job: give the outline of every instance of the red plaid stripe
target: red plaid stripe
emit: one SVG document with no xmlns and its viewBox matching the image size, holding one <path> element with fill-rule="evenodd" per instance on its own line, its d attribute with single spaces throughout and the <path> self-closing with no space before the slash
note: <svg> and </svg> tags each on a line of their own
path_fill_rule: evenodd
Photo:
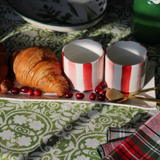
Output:
<svg viewBox="0 0 160 160">
<path fill-rule="evenodd" d="M 123 141 L 122 141 L 120 145 L 119 145 L 108 154 L 110 155 L 105 155 L 104 159 L 102 156 L 103 160 L 157 160 L 160 156 L 160 115 L 160 111 L 159 111 L 154 115 L 146 122 L 142 125 L 134 132 Z"/>
</svg>

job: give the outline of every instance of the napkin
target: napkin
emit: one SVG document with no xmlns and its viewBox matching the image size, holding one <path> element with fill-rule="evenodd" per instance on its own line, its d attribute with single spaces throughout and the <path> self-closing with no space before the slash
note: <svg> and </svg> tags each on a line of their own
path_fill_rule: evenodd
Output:
<svg viewBox="0 0 160 160">
<path fill-rule="evenodd" d="M 99 145 L 97 148 L 97 151 L 101 158 L 101 159 L 106 160 L 157 160 L 160 156 L 160 111 L 159 111 L 155 114 L 148 120 L 137 129 L 136 130 L 132 129 L 123 129 L 119 128 L 119 129 L 115 128 L 111 128 L 111 127 L 107 129 L 106 138 L 107 136 L 107 143 Z"/>
<path fill-rule="evenodd" d="M 132 128 L 122 128 L 108 127 L 106 133 L 106 141 L 107 143 L 102 144 L 97 147 L 97 151 L 101 159 L 102 159 L 106 156 L 114 149 L 126 138 L 136 130 Z"/>
</svg>

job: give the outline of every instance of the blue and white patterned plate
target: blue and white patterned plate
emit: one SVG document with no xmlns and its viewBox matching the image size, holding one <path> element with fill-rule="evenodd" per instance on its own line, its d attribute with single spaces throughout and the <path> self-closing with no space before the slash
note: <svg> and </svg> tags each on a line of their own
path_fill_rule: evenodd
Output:
<svg viewBox="0 0 160 160">
<path fill-rule="evenodd" d="M 85 29 L 91 27 L 99 22 L 103 17 L 106 11 L 107 5 L 107 0 L 7 0 L 10 5 L 23 19 L 32 24 L 45 29 L 58 31 L 63 32 L 67 32 Z"/>
</svg>

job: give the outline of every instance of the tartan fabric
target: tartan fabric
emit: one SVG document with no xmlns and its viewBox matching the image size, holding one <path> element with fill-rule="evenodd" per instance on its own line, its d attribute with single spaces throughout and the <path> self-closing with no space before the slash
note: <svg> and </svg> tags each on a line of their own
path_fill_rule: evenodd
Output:
<svg viewBox="0 0 160 160">
<path fill-rule="evenodd" d="M 106 133 L 106 142 L 113 141 L 123 140 L 129 136 L 129 135 L 135 131 L 135 129 L 131 128 L 120 128 L 108 127 Z"/>
<path fill-rule="evenodd" d="M 97 151 L 101 159 L 102 159 L 106 156 L 126 138 L 132 133 L 136 130 L 135 129 L 125 128 L 120 128 L 108 127 L 106 133 L 106 141 L 107 143 L 102 144 L 97 147 Z"/>
<path fill-rule="evenodd" d="M 107 156 L 108 156 L 110 152 L 114 150 L 118 145 L 120 145 L 123 140 L 119 140 L 115 141 L 102 144 L 97 147 L 97 151 L 101 159 L 102 159 Z"/>
<path fill-rule="evenodd" d="M 155 114 L 148 120 L 137 129 L 130 135 L 126 138 L 120 142 L 120 144 L 115 147 L 109 154 L 105 154 L 104 150 L 101 158 L 103 159 L 101 160 L 160 160 L 160 115 L 160 111 L 159 111 Z M 103 149 L 107 150 L 105 146 L 105 149 L 104 146 L 105 145 L 100 145 L 101 147 L 98 148 L 102 149 L 102 147 L 103 146 Z"/>
</svg>

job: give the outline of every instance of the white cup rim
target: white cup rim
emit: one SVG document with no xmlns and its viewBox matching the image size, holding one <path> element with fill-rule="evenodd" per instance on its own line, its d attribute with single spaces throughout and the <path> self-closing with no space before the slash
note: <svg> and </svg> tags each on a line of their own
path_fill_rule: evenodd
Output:
<svg viewBox="0 0 160 160">
<path fill-rule="evenodd" d="M 100 58 L 104 56 L 105 52 L 105 50 L 104 50 L 102 45 L 98 42 L 88 38 L 83 38 L 85 39 L 76 39 L 71 41 L 65 45 L 62 49 L 62 51 L 64 55 L 67 60 L 72 62 L 78 65 L 80 65 L 90 63 L 96 63 Z M 85 59 L 84 62 L 76 61 L 72 60 L 69 56 L 73 53 L 73 47 L 74 49 L 76 44 L 77 45 L 77 49 L 78 49 L 83 46 L 87 47 L 85 49 L 90 51 L 96 54 L 97 54 L 97 58 L 91 57 L 90 58 L 92 59 L 85 62 Z M 88 43 L 88 47 L 87 45 Z M 71 51 L 72 49 L 72 53 Z"/>
<path fill-rule="evenodd" d="M 147 60 L 148 58 L 147 53 L 147 49 L 139 43 L 138 42 L 130 41 L 118 41 L 112 44 L 108 47 L 107 46 L 106 53 L 107 58 L 118 66 L 134 66 L 138 65 L 143 62 Z M 128 49 L 132 49 L 135 51 L 132 53 L 138 54 L 134 52 L 138 51 L 139 53 L 140 55 L 141 53 L 140 57 L 143 58 L 135 63 L 133 63 L 129 64 L 129 61 L 127 65 L 126 62 L 127 64 L 126 59 L 124 64 L 120 63 L 118 63 L 118 59 L 116 62 L 116 56 L 118 56 L 117 52 L 116 51 L 115 53 L 116 49 L 116 48 L 113 47 L 117 47 L 120 51 L 120 49 L 124 49 L 124 47 L 129 47 L 128 48 Z M 120 56 L 123 56 L 122 53 L 123 55 L 122 51 Z M 129 48 L 130 46 L 134 46 L 131 48 Z M 119 47 L 121 46 L 122 48 Z M 114 49 L 115 49 L 115 50 L 114 52 Z"/>
</svg>

